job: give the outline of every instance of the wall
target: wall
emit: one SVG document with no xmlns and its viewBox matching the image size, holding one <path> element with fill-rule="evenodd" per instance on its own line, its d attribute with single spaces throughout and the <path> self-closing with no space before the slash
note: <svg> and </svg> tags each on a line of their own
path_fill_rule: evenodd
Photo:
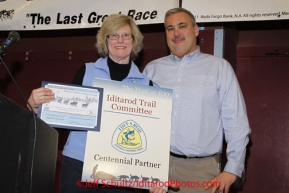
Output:
<svg viewBox="0 0 289 193">
<path fill-rule="evenodd" d="M 236 73 L 243 92 L 247 107 L 250 124 L 252 131 L 250 143 L 248 149 L 246 167 L 246 182 L 241 192 L 247 193 L 260 192 L 265 193 L 270 192 L 283 193 L 288 192 L 289 184 L 289 139 L 289 84 L 289 30 L 239 31 L 239 41 L 237 49 L 237 68 Z"/>
</svg>

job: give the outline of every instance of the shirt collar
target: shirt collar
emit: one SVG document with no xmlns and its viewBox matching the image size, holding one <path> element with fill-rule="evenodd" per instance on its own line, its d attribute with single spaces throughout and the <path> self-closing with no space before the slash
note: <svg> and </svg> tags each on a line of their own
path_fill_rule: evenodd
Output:
<svg viewBox="0 0 289 193">
<path fill-rule="evenodd" d="M 200 55 L 200 48 L 197 44 L 197 49 L 194 51 L 188 54 L 184 55 L 184 56 L 181 61 L 177 56 L 176 56 L 171 53 L 171 58 L 176 62 L 180 62 L 185 59 L 185 58 L 189 59 L 196 58 Z"/>
</svg>

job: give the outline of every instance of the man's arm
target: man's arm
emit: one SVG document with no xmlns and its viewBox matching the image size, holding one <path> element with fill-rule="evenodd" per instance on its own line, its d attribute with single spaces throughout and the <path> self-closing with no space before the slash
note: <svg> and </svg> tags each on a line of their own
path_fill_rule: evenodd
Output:
<svg viewBox="0 0 289 193">
<path fill-rule="evenodd" d="M 220 70 L 220 74 L 218 84 L 222 115 L 221 115 L 225 137 L 227 144 L 227 151 L 226 149 L 227 160 L 228 160 L 225 166 L 224 171 L 210 181 L 215 185 L 217 181 L 220 185 L 217 187 L 212 187 L 211 193 L 213 193 L 218 187 L 220 193 L 228 193 L 231 185 L 235 182 L 238 177 L 242 177 L 242 174 L 244 170 L 245 157 L 246 153 L 246 147 L 249 141 L 250 128 L 247 116 L 246 108 L 242 93 L 237 79 L 233 70 L 229 63 L 225 62 L 224 67 Z"/>
</svg>

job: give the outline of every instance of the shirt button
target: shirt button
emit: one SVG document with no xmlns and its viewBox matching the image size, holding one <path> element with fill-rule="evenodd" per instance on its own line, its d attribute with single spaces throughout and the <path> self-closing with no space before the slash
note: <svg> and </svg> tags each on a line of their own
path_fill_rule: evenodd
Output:
<svg viewBox="0 0 289 193">
<path fill-rule="evenodd" d="M 179 95 L 174 96 L 177 98 L 178 96 Z"/>
<path fill-rule="evenodd" d="M 179 81 L 181 81 L 180 77 L 178 80 Z"/>
<path fill-rule="evenodd" d="M 174 111 L 174 115 L 177 115 L 176 111 L 175 113 Z"/>
</svg>

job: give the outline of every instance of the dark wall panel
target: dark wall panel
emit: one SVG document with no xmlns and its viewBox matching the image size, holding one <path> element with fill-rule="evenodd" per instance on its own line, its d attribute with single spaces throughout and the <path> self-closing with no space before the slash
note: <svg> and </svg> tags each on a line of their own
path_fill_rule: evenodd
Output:
<svg viewBox="0 0 289 193">
<path fill-rule="evenodd" d="M 75 73 L 80 65 L 83 64 L 83 61 L 74 60 L 60 61 L 29 61 L 13 60 L 11 61 L 7 60 L 7 66 L 10 70 L 19 87 L 22 91 L 24 95 L 28 98 L 32 90 L 41 86 L 41 81 L 44 80 L 57 82 L 70 83 Z M 12 81 L 2 66 L 1 65 L 0 78 L 0 92 L 4 94 L 21 105 L 26 107 L 26 102 L 22 99 L 20 95 Z"/>
<path fill-rule="evenodd" d="M 237 76 L 242 89 L 247 107 L 248 115 L 252 132 L 248 149 L 246 163 L 246 181 L 242 193 L 254 193 L 258 192 L 267 193 L 273 192 L 280 193 L 284 193 L 288 192 L 289 184 L 289 166 L 288 162 L 289 158 L 289 118 L 289 75 L 289 57 L 264 57 L 260 58 L 239 58 L 237 62 Z"/>
</svg>

